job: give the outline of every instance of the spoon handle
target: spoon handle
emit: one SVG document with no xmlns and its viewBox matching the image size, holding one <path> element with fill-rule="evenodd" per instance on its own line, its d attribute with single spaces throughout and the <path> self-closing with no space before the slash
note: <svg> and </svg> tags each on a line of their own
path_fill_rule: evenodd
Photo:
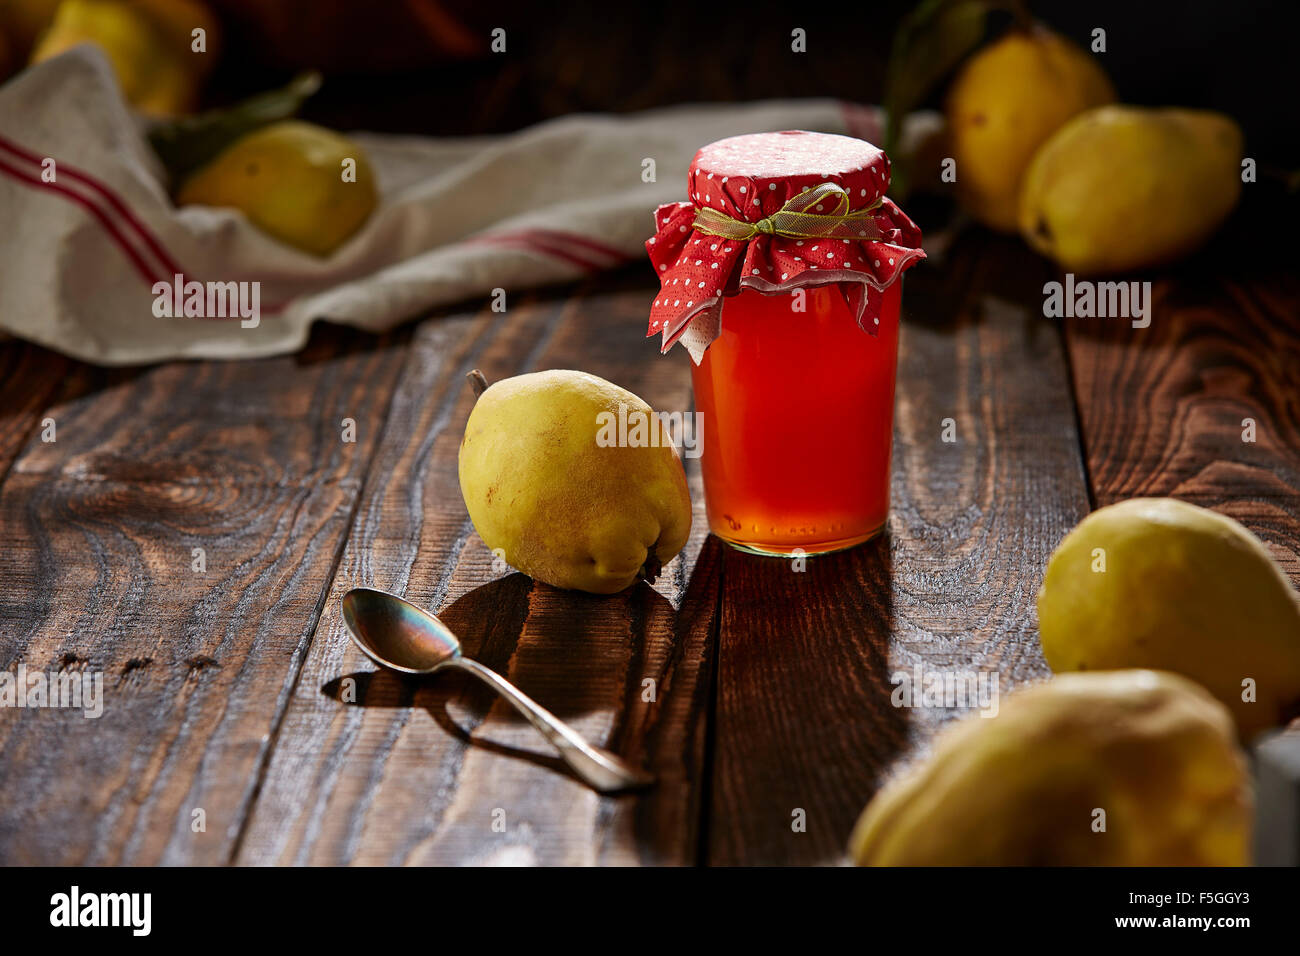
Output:
<svg viewBox="0 0 1300 956">
<path fill-rule="evenodd" d="M 448 660 L 444 666 L 453 666 L 473 674 L 500 694 L 557 748 L 563 760 L 582 779 L 599 792 L 613 792 L 646 787 L 654 783 L 654 777 L 632 767 L 616 755 L 587 743 L 578 733 L 494 671 L 471 659 L 458 656 Z"/>
</svg>

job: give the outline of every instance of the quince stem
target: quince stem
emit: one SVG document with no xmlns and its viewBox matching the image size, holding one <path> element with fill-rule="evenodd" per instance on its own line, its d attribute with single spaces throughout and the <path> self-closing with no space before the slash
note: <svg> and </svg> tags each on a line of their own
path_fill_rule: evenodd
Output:
<svg viewBox="0 0 1300 956">
<path fill-rule="evenodd" d="M 466 376 L 474 390 L 476 398 L 482 395 L 485 390 L 490 386 L 481 370 L 474 369 L 466 374 Z"/>
</svg>

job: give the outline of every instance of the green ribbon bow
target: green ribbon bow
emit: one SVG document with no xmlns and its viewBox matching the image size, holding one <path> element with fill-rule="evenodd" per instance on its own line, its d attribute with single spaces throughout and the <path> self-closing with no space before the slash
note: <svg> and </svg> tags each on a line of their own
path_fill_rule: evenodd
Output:
<svg viewBox="0 0 1300 956">
<path fill-rule="evenodd" d="M 803 191 L 785 203 L 779 211 L 754 223 L 735 219 L 711 207 L 697 208 L 693 224 L 695 230 L 706 234 L 739 241 L 747 241 L 761 234 L 797 238 L 835 238 L 855 240 L 880 239 L 881 233 L 875 222 L 874 212 L 881 204 L 880 198 L 860 210 L 850 211 L 850 195 L 836 183 L 824 183 L 816 188 Z M 834 204 L 830 213 L 822 209 L 828 204 Z"/>
</svg>

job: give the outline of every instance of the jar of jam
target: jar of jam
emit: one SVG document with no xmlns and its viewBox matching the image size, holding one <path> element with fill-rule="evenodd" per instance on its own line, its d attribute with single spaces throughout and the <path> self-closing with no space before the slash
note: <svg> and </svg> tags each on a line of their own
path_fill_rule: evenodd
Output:
<svg viewBox="0 0 1300 956">
<path fill-rule="evenodd" d="M 891 442 L 902 272 L 923 257 L 920 231 L 887 196 L 890 162 L 880 149 L 851 137 L 798 131 L 732 137 L 701 148 L 689 168 L 688 201 L 660 207 L 647 250 L 661 281 L 651 312 L 649 334 L 661 336 L 664 353 L 679 341 L 691 355 L 709 530 L 737 548 L 764 554 L 817 554 L 851 547 L 879 534 L 888 518 Z"/>
</svg>

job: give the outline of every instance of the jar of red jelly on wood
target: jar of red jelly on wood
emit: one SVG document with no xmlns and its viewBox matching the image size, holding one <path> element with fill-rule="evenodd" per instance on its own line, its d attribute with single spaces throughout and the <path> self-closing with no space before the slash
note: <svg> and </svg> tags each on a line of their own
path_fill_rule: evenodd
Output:
<svg viewBox="0 0 1300 956">
<path fill-rule="evenodd" d="M 817 554 L 847 548 L 872 538 L 884 528 L 888 516 L 893 410 L 902 272 L 923 258 L 920 231 L 887 196 L 891 164 L 883 152 L 871 144 L 845 136 L 789 131 L 728 138 L 699 149 L 689 169 L 688 201 L 662 206 L 656 213 L 657 233 L 646 245 L 662 287 L 652 306 L 648 334 L 661 336 L 664 353 L 679 341 L 691 355 L 710 531 L 737 548 L 765 554 Z"/>
</svg>

